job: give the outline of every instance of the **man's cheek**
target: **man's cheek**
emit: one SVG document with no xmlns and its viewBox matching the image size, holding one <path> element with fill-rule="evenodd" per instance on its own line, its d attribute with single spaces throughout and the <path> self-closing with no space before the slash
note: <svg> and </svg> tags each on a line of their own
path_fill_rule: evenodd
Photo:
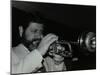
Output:
<svg viewBox="0 0 100 75">
<path fill-rule="evenodd" d="M 27 35 L 26 38 L 28 41 L 32 41 L 33 40 L 33 36 L 31 36 Z"/>
</svg>

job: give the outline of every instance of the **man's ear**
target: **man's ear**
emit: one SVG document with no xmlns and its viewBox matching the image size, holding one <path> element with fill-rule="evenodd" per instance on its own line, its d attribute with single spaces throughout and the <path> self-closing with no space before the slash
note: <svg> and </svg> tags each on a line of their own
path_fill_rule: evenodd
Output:
<svg viewBox="0 0 100 75">
<path fill-rule="evenodd" d="M 23 27 L 21 26 L 19 26 L 19 31 L 20 37 L 22 37 L 23 31 Z"/>
</svg>

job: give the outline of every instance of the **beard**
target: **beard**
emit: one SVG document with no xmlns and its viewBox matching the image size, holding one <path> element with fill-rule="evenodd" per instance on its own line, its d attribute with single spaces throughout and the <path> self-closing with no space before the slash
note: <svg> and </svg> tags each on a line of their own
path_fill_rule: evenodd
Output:
<svg viewBox="0 0 100 75">
<path fill-rule="evenodd" d="M 34 51 L 32 50 L 37 49 L 38 46 L 41 40 L 40 38 L 35 38 L 31 40 L 27 40 L 25 37 L 25 34 L 23 34 L 22 38 L 22 42 L 25 47 L 28 48 L 29 51 Z"/>
</svg>

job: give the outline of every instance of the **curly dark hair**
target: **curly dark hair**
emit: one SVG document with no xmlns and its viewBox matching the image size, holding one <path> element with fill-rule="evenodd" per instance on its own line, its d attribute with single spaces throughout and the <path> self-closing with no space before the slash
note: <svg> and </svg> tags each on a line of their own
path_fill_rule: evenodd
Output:
<svg viewBox="0 0 100 75">
<path fill-rule="evenodd" d="M 44 18 L 42 18 L 39 14 L 39 12 L 35 11 L 37 12 L 32 13 L 26 12 L 21 10 L 14 7 L 12 9 L 12 25 L 16 26 L 14 25 L 21 26 L 19 25 L 23 26 L 24 29 L 26 29 L 31 21 L 32 22 L 43 24 L 45 23 L 44 20 L 45 22 Z"/>
</svg>

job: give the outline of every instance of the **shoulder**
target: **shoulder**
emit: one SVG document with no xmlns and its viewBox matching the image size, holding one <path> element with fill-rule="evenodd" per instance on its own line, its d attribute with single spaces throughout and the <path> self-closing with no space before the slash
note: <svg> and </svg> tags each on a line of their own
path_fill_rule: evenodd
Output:
<svg viewBox="0 0 100 75">
<path fill-rule="evenodd" d="M 13 47 L 12 51 L 21 59 L 26 56 L 29 52 L 29 50 L 22 44 L 17 45 L 19 46 Z"/>
<path fill-rule="evenodd" d="M 13 47 L 12 49 L 11 54 L 11 63 L 13 64 L 17 64 L 19 62 L 19 58 L 18 57 L 14 51 Z"/>
<path fill-rule="evenodd" d="M 11 51 L 11 58 L 12 64 L 15 64 L 19 62 L 19 56 L 20 44 L 17 46 L 12 48 Z"/>
</svg>

